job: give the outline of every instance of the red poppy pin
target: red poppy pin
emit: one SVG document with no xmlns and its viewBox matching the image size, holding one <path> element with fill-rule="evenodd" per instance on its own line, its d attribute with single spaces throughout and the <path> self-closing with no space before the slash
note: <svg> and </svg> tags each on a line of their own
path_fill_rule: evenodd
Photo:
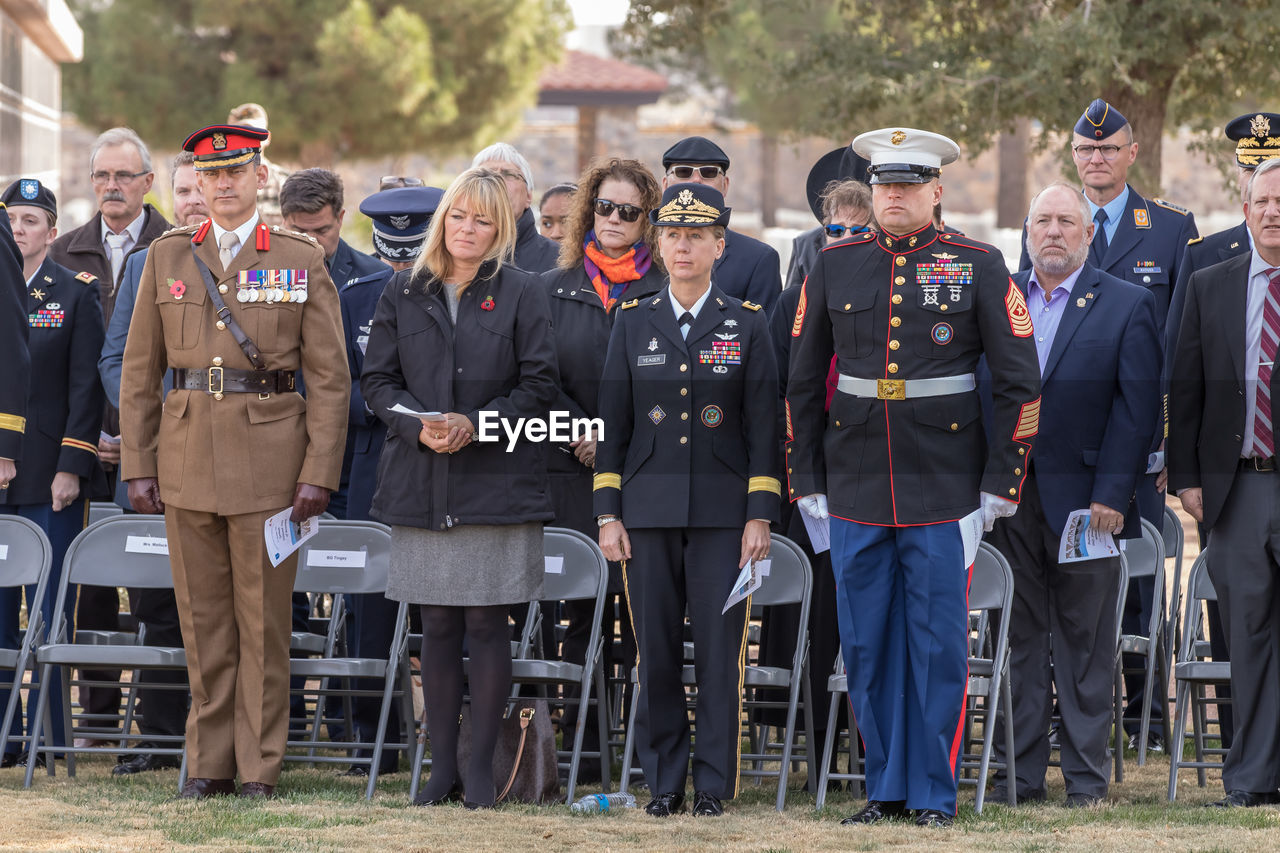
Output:
<svg viewBox="0 0 1280 853">
<path fill-rule="evenodd" d="M 169 293 L 176 299 L 181 299 L 185 293 L 186 287 L 184 283 L 181 280 L 169 279 Z"/>
<path fill-rule="evenodd" d="M 495 307 L 495 304 L 492 296 L 490 295 L 483 300 L 481 304 L 481 309 L 487 311 L 493 311 Z"/>
</svg>

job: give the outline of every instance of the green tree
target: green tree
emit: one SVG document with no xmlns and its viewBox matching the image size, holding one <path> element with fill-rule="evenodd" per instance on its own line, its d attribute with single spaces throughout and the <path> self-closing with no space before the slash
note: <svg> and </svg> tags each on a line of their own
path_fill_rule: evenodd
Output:
<svg viewBox="0 0 1280 853">
<path fill-rule="evenodd" d="M 1131 120 L 1141 152 L 1132 179 L 1145 192 L 1156 192 L 1160 183 L 1160 155 L 1165 129 L 1185 124 L 1204 134 L 1220 134 L 1224 120 L 1264 102 L 1280 85 L 1280 28 L 1272 0 L 1244 0 L 1229 4 L 1185 0 L 794 0 L 633 0 L 619 43 L 639 60 L 674 65 L 707 80 L 722 82 L 737 96 L 737 109 L 767 132 L 823 135 L 845 140 L 860 131 L 897 122 L 946 133 L 978 152 L 1026 118 L 1040 123 L 1047 132 L 1069 132 L 1088 101 L 1103 96 Z M 1043 134 L 1041 145 L 1059 137 Z"/>
<path fill-rule="evenodd" d="M 538 71 L 559 57 L 561 36 L 571 23 L 565 0 L 223 0 L 217 4 L 190 0 L 72 0 L 85 35 L 85 62 L 64 69 L 64 105 L 92 127 L 128 124 L 146 139 L 176 144 L 197 127 L 224 120 L 230 107 L 249 100 L 263 104 L 270 114 L 273 155 L 324 166 L 338 156 L 381 156 L 423 150 L 441 154 L 468 150 L 513 127 L 522 108 L 535 102 Z"/>
</svg>

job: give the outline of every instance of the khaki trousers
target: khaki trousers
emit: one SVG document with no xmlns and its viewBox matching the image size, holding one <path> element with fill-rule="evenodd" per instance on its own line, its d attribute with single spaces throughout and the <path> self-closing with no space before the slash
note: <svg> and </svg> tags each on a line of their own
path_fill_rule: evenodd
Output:
<svg viewBox="0 0 1280 853">
<path fill-rule="evenodd" d="M 276 568 L 270 565 L 264 542 L 264 521 L 279 509 L 225 516 L 168 506 L 164 515 L 176 596 L 187 657 L 192 700 L 185 730 L 190 778 L 233 779 L 275 785 L 280 774 L 288 729 L 291 599 L 296 570 L 296 553 Z"/>
</svg>

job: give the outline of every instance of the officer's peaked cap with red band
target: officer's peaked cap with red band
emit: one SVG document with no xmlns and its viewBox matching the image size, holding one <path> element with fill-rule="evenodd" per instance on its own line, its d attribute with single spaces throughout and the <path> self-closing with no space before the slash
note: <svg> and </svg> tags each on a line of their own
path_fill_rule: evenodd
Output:
<svg viewBox="0 0 1280 853">
<path fill-rule="evenodd" d="M 206 127 L 190 135 L 183 143 L 183 150 L 194 153 L 194 167 L 198 171 L 226 168 L 250 162 L 261 150 L 262 142 L 270 136 L 266 130 L 244 125 L 219 124 Z"/>
</svg>

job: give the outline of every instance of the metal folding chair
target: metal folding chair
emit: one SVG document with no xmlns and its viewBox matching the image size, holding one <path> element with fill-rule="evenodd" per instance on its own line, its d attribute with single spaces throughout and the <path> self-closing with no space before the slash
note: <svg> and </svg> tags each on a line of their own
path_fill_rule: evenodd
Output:
<svg viewBox="0 0 1280 853">
<path fill-rule="evenodd" d="M 1165 613 L 1162 600 L 1153 602 L 1151 617 L 1145 635 L 1121 634 L 1118 651 L 1114 698 L 1117 719 L 1120 723 L 1116 736 L 1116 750 L 1122 754 L 1123 744 L 1123 654 L 1138 654 L 1144 657 L 1144 689 L 1141 716 L 1138 755 L 1138 766 L 1145 765 L 1153 703 L 1159 701 L 1162 709 L 1161 719 L 1168 720 L 1168 672 L 1164 650 L 1165 636 Z M 1163 533 L 1143 518 L 1141 538 L 1127 540 L 1121 555 L 1127 580 L 1140 577 L 1154 576 L 1155 596 L 1163 595 L 1166 564 Z"/>
<path fill-rule="evenodd" d="M 71 675 L 72 668 L 137 670 L 148 669 L 187 669 L 184 649 L 145 645 L 145 631 L 134 645 L 84 643 L 79 636 L 73 638 L 64 611 L 66 600 L 78 584 L 118 587 L 173 589 L 163 516 L 123 515 L 105 518 L 82 531 L 68 548 L 58 590 L 49 643 L 37 647 L 35 664 L 41 668 L 40 681 L 46 684 L 55 666 L 63 670 L 61 706 L 69 742 L 72 730 Z M 105 753 L 183 755 L 185 767 L 184 735 L 133 734 L 128 717 L 122 730 L 111 734 L 111 739 L 121 741 L 118 746 L 77 748 L 71 743 L 59 746 L 41 742 L 40 736 L 49 705 L 49 691 L 41 691 L 32 736 L 31 752 L 45 754 L 49 775 L 54 775 L 54 754 L 66 753 L 68 774 L 74 776 L 76 753 Z M 36 762 L 28 761 L 24 785 L 31 786 Z M 185 685 L 170 687 L 154 684 L 148 689 L 187 689 Z"/>
<path fill-rule="evenodd" d="M 34 650 L 42 640 L 44 633 L 43 611 L 38 602 L 43 602 L 52 562 L 52 548 L 44 531 L 32 521 L 16 515 L 0 515 L 0 587 L 22 589 L 32 584 L 36 586 L 35 595 L 28 603 L 28 623 L 17 648 L 0 648 L 0 671 L 12 672 L 12 683 L 6 703 L 3 723 L 0 729 L 0 755 L 6 752 L 10 739 L 9 732 L 15 716 L 22 713 L 21 692 L 23 688 L 22 681 L 32 662 Z M 17 736 L 12 739 L 29 743 L 29 736 Z"/>
<path fill-rule="evenodd" d="M 1198 785 L 1202 788 L 1206 786 L 1206 769 L 1221 769 L 1221 759 L 1228 749 L 1206 747 L 1206 708 L 1220 700 L 1208 698 L 1205 689 L 1209 685 L 1225 685 L 1230 683 L 1230 662 L 1206 660 L 1201 657 L 1197 642 L 1204 619 L 1204 603 L 1218 599 L 1208 572 L 1207 549 L 1202 551 L 1193 564 L 1187 584 L 1188 593 L 1184 612 L 1182 638 L 1173 670 L 1176 692 L 1176 699 L 1173 720 L 1170 755 L 1170 772 L 1167 796 L 1170 803 L 1176 798 L 1179 769 L 1196 768 Z M 1185 759 L 1181 747 L 1185 739 L 1188 714 L 1192 721 L 1192 736 L 1195 759 Z M 1220 760 L 1208 761 L 1210 755 L 1218 756 Z"/>
<path fill-rule="evenodd" d="M 286 752 L 285 761 L 367 764 L 369 768 L 366 798 L 371 798 L 376 786 L 382 752 L 388 746 L 386 728 L 393 700 L 401 701 L 402 733 L 394 747 L 410 749 L 413 714 L 411 684 L 405 652 L 407 645 L 408 605 L 402 601 L 397 612 L 395 633 L 385 657 L 340 657 L 338 638 L 345 624 L 341 619 L 331 620 L 322 653 L 315 657 L 290 658 L 290 675 L 307 679 L 301 693 L 315 695 L 313 720 L 307 740 L 289 740 L 288 748 L 303 752 Z M 335 611 L 342 607 L 342 596 L 349 594 L 380 594 L 386 591 L 391 548 L 391 528 L 373 521 L 321 520 L 317 534 L 300 547 L 294 591 L 333 597 Z M 379 722 L 375 742 L 357 741 L 347 713 L 349 740 L 339 743 L 317 741 L 327 697 L 338 696 L 349 706 L 352 696 L 381 697 Z M 377 689 L 351 685 L 354 679 L 377 679 Z M 342 755 L 317 754 L 317 747 L 343 751 Z M 359 757 L 356 750 L 372 750 L 371 757 Z"/>
</svg>

